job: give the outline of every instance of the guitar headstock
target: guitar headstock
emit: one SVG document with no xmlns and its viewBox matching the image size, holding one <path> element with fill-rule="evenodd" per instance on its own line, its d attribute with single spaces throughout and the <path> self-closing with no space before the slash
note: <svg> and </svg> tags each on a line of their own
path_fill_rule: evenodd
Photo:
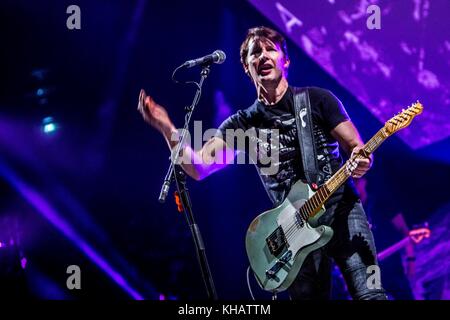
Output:
<svg viewBox="0 0 450 320">
<path fill-rule="evenodd" d="M 414 103 L 409 107 L 389 120 L 385 123 L 385 127 L 388 134 L 390 135 L 408 126 L 416 115 L 419 115 L 423 110 L 423 105 L 418 101 Z"/>
<path fill-rule="evenodd" d="M 409 234 L 410 238 L 414 241 L 415 244 L 417 244 L 423 240 L 425 238 L 429 238 L 431 234 L 431 230 L 425 225 L 424 227 L 418 228 L 411 230 L 410 230 Z"/>
</svg>

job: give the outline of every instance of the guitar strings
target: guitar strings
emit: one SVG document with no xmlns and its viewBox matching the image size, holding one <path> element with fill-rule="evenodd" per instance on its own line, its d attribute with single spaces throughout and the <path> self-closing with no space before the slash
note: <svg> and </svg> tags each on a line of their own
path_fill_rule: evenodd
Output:
<svg viewBox="0 0 450 320">
<path fill-rule="evenodd" d="M 301 209 L 303 207 L 308 204 L 305 202 L 302 207 L 296 211 L 295 215 L 297 220 L 297 214 L 300 214 L 300 221 L 295 221 L 287 227 L 285 234 L 285 239 L 289 241 L 294 237 L 297 231 L 304 227 L 302 225 L 306 224 L 311 216 L 312 215 L 307 213 L 308 217 L 309 218 L 305 219 L 300 212 Z M 336 173 L 336 179 L 330 179 L 331 183 L 328 187 L 329 187 L 330 195 L 352 174 L 345 169 L 351 159 L 349 159 Z M 363 147 L 366 153 L 371 153 L 389 136 L 382 130 L 386 127 L 382 127 Z M 354 159 L 359 158 L 357 157 L 361 155 L 355 155 Z M 312 206 L 313 212 L 315 212 L 313 203 Z M 398 129 L 397 126 L 394 126 L 395 129 Z M 331 180 L 339 180 L 336 182 Z M 340 178 L 344 181 L 339 181 Z M 308 201 L 313 198 L 311 198 L 307 200 Z M 321 204 L 324 201 L 320 201 Z M 328 196 L 325 197 L 328 198 Z"/>
<path fill-rule="evenodd" d="M 348 165 L 350 161 L 363 156 L 356 154 L 353 159 L 347 160 L 343 166 L 336 172 L 335 177 L 332 177 L 328 182 L 332 181 L 330 185 L 326 185 L 328 186 L 330 195 L 351 175 L 351 170 L 346 170 Z M 302 227 L 299 228 L 299 221 L 295 221 L 286 228 L 285 236 L 286 240 L 292 240 L 295 235 L 297 231 L 299 231 Z M 300 215 L 303 223 L 307 223 L 309 219 L 305 219 Z M 314 204 L 310 207 L 313 209 L 312 212 L 316 212 Z M 312 217 L 308 213 L 308 218 Z M 308 204 L 304 203 L 302 207 Z M 385 139 L 381 139 L 380 142 L 381 142 Z M 369 143 L 374 139 L 372 138 Z M 300 209 L 295 211 L 299 212 Z M 311 197 L 307 201 L 313 198 Z M 379 135 L 377 133 L 375 136 Z M 368 145 L 366 144 L 364 148 Z"/>
<path fill-rule="evenodd" d="M 302 227 L 299 228 L 300 222 L 295 220 L 292 224 L 288 225 L 288 226 L 285 233 L 285 237 L 288 241 L 293 239 L 297 231 L 299 231 Z M 347 171 L 345 169 L 348 163 L 348 161 L 347 160 L 343 167 L 336 172 L 336 180 L 340 180 L 341 179 L 345 180 L 349 175 Z M 308 222 L 307 218 L 306 221 L 300 214 L 300 218 L 302 223 L 306 223 Z M 335 183 L 337 184 L 333 184 L 331 189 L 333 189 L 339 185 L 341 183 Z M 300 209 L 296 210 L 296 214 L 298 213 Z M 331 194 L 335 191 L 331 191 L 330 194 Z M 302 207 L 306 205 L 306 201 L 305 203 Z M 307 215 L 310 217 L 310 214 Z"/>
</svg>

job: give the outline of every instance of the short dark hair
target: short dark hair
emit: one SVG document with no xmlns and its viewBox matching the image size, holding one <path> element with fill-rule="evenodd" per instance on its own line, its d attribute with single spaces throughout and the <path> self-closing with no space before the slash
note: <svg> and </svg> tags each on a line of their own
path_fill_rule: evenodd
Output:
<svg viewBox="0 0 450 320">
<path fill-rule="evenodd" d="M 250 41 L 255 38 L 263 38 L 268 39 L 274 43 L 279 45 L 286 59 L 289 59 L 288 54 L 286 41 L 284 37 L 278 32 L 270 28 L 263 26 L 251 28 L 247 31 L 246 37 L 241 45 L 240 49 L 240 53 L 241 63 L 246 66 L 246 59 L 248 52 L 248 46 Z"/>
</svg>

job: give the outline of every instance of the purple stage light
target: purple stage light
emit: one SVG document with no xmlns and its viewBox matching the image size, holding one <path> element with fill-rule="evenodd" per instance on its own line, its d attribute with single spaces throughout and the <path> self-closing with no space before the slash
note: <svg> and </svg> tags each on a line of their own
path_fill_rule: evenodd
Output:
<svg viewBox="0 0 450 320">
<path fill-rule="evenodd" d="M 132 297 L 137 300 L 143 300 L 143 297 L 134 289 L 126 281 L 93 247 L 89 245 L 63 217 L 52 206 L 46 199 L 12 171 L 8 166 L 0 161 L 0 176 L 4 177 L 10 184 L 31 206 L 51 223 L 69 239 L 73 243 L 92 261 L 110 278 Z"/>
<path fill-rule="evenodd" d="M 215 112 L 214 123 L 217 128 L 222 122 L 225 119 L 232 114 L 232 109 L 227 101 L 223 92 L 219 90 L 217 90 L 214 95 L 215 105 L 216 108 Z"/>
<path fill-rule="evenodd" d="M 25 269 L 27 264 L 27 259 L 24 257 L 22 257 L 21 260 L 21 265 L 22 269 Z"/>
<path fill-rule="evenodd" d="M 309 1 L 289 0 L 280 1 L 268 0 L 249 0 L 254 6 L 272 21 L 286 35 L 290 38 L 324 69 L 361 101 L 376 118 L 384 122 L 409 105 L 419 99 L 425 108 L 420 121 L 416 121 L 411 127 L 399 132 L 400 137 L 412 148 L 419 148 L 444 139 L 450 135 L 450 72 L 450 21 L 447 16 L 450 11 L 450 0 L 407 0 L 401 1 L 373 0 L 346 1 L 330 0 Z M 291 73 L 297 71 L 293 63 Z"/>
</svg>

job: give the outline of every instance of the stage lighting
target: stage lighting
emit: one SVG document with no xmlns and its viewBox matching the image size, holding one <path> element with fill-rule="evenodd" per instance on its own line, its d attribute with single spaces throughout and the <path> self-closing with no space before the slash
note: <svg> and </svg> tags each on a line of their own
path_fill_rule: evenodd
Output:
<svg viewBox="0 0 450 320">
<path fill-rule="evenodd" d="M 46 91 L 42 88 L 38 88 L 36 91 L 36 95 L 39 97 L 40 97 L 44 96 L 45 92 Z"/>
<path fill-rule="evenodd" d="M 55 132 L 58 128 L 58 124 L 55 122 L 53 117 L 47 117 L 43 119 L 42 124 L 42 129 L 45 134 L 51 134 Z"/>
<path fill-rule="evenodd" d="M 49 71 L 50 70 L 43 68 L 39 68 L 41 69 L 35 69 L 31 71 L 31 76 L 39 81 L 40 81 L 44 80 L 47 75 L 48 75 Z"/>
</svg>

